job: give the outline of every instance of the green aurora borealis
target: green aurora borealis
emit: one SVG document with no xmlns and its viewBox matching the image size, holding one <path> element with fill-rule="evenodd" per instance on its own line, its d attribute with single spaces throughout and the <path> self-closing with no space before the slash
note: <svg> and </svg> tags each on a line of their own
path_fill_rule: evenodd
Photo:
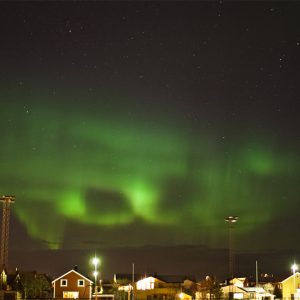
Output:
<svg viewBox="0 0 300 300">
<path fill-rule="evenodd" d="M 278 217 L 282 209 L 282 202 L 294 201 L 299 166 L 296 162 L 296 154 L 285 146 L 274 145 L 268 135 L 258 137 L 245 128 L 239 129 L 238 135 L 228 144 L 226 136 L 220 137 L 212 130 L 206 129 L 198 132 L 197 136 L 190 133 L 186 124 L 181 124 L 169 113 L 163 115 L 169 122 L 151 119 L 151 127 L 147 120 L 122 120 L 122 115 L 115 117 L 105 116 L 101 114 L 96 118 L 78 110 L 68 113 L 62 113 L 60 109 L 34 106 L 28 111 L 24 107 L 17 109 L 8 106 L 7 110 L 2 112 L 1 127 L 6 129 L 2 135 L 1 157 L 6 158 L 2 167 L 1 181 L 4 191 L 14 191 L 18 199 L 13 209 L 31 237 L 37 239 L 47 239 L 50 248 L 59 248 L 64 239 L 64 226 L 70 221 L 86 226 L 115 229 L 123 228 L 125 232 L 128 225 L 136 223 L 142 229 L 145 224 L 176 230 L 178 239 L 184 243 L 204 243 L 216 247 L 221 240 L 224 244 L 225 231 L 223 225 L 223 217 L 233 212 L 241 217 L 242 233 L 250 235 Z M 115 246 L 119 245 L 108 237 L 105 243 Z M 167 237 L 155 242 L 170 243 Z M 130 241 L 138 245 L 146 241 Z M 205 229 L 205 234 L 201 234 L 201 228 Z M 252 126 L 250 121 L 247 128 Z"/>
</svg>

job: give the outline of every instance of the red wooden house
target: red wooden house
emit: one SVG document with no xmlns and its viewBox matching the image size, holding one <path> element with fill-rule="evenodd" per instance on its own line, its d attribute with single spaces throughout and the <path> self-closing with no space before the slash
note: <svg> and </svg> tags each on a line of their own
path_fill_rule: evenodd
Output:
<svg viewBox="0 0 300 300">
<path fill-rule="evenodd" d="M 63 299 L 67 298 L 76 299 L 85 299 L 90 300 L 92 297 L 92 289 L 93 281 L 87 278 L 75 270 L 71 270 L 56 279 L 52 281 L 53 289 L 53 299 Z"/>
</svg>

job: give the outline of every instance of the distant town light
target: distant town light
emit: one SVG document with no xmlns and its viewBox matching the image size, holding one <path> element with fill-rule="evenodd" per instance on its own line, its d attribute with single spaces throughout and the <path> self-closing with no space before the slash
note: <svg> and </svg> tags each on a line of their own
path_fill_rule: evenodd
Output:
<svg viewBox="0 0 300 300">
<path fill-rule="evenodd" d="M 137 290 L 149 290 L 154 289 L 155 279 L 154 277 L 147 277 L 143 279 L 142 279 L 138 281 L 137 280 L 136 286 Z"/>
<path fill-rule="evenodd" d="M 225 221 L 230 223 L 234 223 L 237 222 L 238 218 L 238 216 L 227 216 L 229 217 L 225 218 Z"/>
</svg>

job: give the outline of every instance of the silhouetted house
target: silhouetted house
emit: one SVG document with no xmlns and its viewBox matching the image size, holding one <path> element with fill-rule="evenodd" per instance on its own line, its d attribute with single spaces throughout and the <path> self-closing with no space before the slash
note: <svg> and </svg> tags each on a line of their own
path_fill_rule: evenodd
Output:
<svg viewBox="0 0 300 300">
<path fill-rule="evenodd" d="M 10 289 L 16 291 L 21 294 L 22 299 L 31 299 L 35 298 L 39 299 L 43 299 L 52 297 L 52 285 L 51 283 L 52 279 L 48 275 L 44 274 L 40 274 L 35 271 L 17 271 L 13 274 L 8 275 L 8 285 Z"/>
<path fill-rule="evenodd" d="M 0 291 L 0 300 L 12 300 L 21 299 L 22 294 L 21 293 L 17 288 L 19 280 L 19 275 L 17 271 L 15 274 L 8 274 L 6 270 L 7 269 L 2 269 L 2 271 L 0 277 L 1 288 Z"/>
<path fill-rule="evenodd" d="M 257 278 L 253 276 L 248 277 L 248 286 L 251 287 L 257 286 L 261 287 L 266 291 L 270 293 L 275 295 L 275 298 L 282 298 L 282 292 L 281 294 L 282 286 L 281 281 L 283 277 L 281 275 L 279 280 L 279 277 L 272 274 L 266 273 L 261 273 Z"/>
<path fill-rule="evenodd" d="M 66 298 L 81 299 L 92 299 L 92 289 L 93 281 L 79 273 L 79 272 L 75 270 L 71 270 L 66 273 L 52 281 L 53 289 L 53 298 L 58 299 Z"/>
<path fill-rule="evenodd" d="M 7 290 L 15 293 L 15 298 L 19 299 L 22 298 L 22 287 L 20 275 L 17 269 L 16 272 L 12 274 L 8 274 L 7 279 Z"/>
<path fill-rule="evenodd" d="M 6 290 L 7 288 L 7 277 L 8 275 L 6 270 L 5 268 L 1 270 L 0 279 L 0 288 L 1 292 L 2 290 Z"/>
</svg>

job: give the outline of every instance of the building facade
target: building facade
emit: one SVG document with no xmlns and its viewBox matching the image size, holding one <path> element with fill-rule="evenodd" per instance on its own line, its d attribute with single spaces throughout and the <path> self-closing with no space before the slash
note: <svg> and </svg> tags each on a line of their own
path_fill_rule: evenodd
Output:
<svg viewBox="0 0 300 300">
<path fill-rule="evenodd" d="M 92 281 L 75 270 L 71 270 L 56 279 L 52 281 L 53 289 L 53 299 L 64 299 L 68 298 L 75 299 L 91 299 L 92 295 L 93 281 Z"/>
<path fill-rule="evenodd" d="M 173 283 L 175 282 L 167 282 L 162 280 L 155 277 L 149 276 L 151 277 L 146 277 L 140 280 L 135 283 L 134 298 L 138 300 L 191 300 L 193 297 L 187 294 L 183 292 L 183 282 Z"/>
<path fill-rule="evenodd" d="M 282 290 L 282 298 L 285 299 L 300 299 L 300 273 L 298 272 L 296 272 L 296 273 L 288 277 L 281 282 Z"/>
</svg>

